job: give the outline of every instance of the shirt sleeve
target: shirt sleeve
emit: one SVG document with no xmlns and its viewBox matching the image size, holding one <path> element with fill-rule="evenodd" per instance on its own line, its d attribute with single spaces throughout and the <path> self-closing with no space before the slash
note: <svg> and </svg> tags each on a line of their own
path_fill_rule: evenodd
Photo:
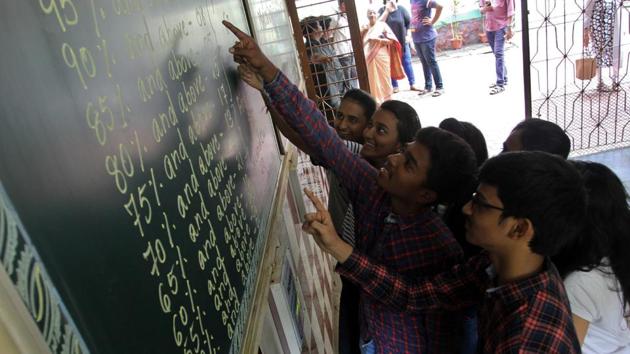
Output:
<svg viewBox="0 0 630 354">
<path fill-rule="evenodd" d="M 432 278 L 422 278 L 421 273 L 417 279 L 409 279 L 398 273 L 392 271 L 386 267 L 375 262 L 355 249 L 349 258 L 344 262 L 337 265 L 336 271 L 361 287 L 364 292 L 370 297 L 397 311 L 421 312 L 438 309 L 451 310 L 463 309 L 479 302 L 482 297 L 486 287 L 487 275 L 484 269 L 490 264 L 487 256 L 482 254 L 472 258 L 467 263 L 456 265 L 450 270 L 442 273 Z"/>
<path fill-rule="evenodd" d="M 514 16 L 515 12 L 515 0 L 506 0 L 506 7 L 507 5 L 506 16 L 509 17 Z"/>
<path fill-rule="evenodd" d="M 358 155 L 360 154 L 360 151 L 363 145 L 353 141 L 342 139 L 343 142 L 347 149 L 349 149 L 353 154 Z M 324 165 L 322 161 L 318 158 L 313 156 L 311 156 L 311 163 L 316 166 L 319 166 L 324 168 L 329 169 L 328 166 Z"/>
<path fill-rule="evenodd" d="M 407 30 L 410 28 L 411 22 L 411 17 L 409 13 L 406 8 L 402 7 L 400 7 L 401 11 L 402 11 L 404 24 L 405 30 Z"/>
<path fill-rule="evenodd" d="M 567 277 L 564 282 L 571 308 L 571 312 L 589 322 L 597 321 L 600 317 L 600 312 L 597 305 L 596 294 L 594 290 L 598 283 L 598 282 L 590 277 L 588 272 L 575 271 L 568 276 Z"/>
<path fill-rule="evenodd" d="M 351 200 L 355 201 L 359 198 L 369 198 L 373 193 L 377 170 L 361 157 L 352 153 L 330 125 L 324 116 L 317 108 L 314 102 L 305 97 L 295 85 L 291 83 L 283 73 L 278 72 L 277 76 L 270 83 L 266 83 L 264 87 L 275 109 L 285 118 L 287 123 L 301 136 L 307 146 L 311 148 L 324 165 L 332 170 L 347 189 Z"/>
<path fill-rule="evenodd" d="M 499 2 L 498 2 L 496 6 L 493 7 L 497 8 L 502 9 L 504 8 L 506 18 L 507 17 L 513 16 L 515 12 L 514 3 L 515 0 L 504 0 Z M 502 10 L 497 10 L 500 11 L 504 11 Z"/>
</svg>

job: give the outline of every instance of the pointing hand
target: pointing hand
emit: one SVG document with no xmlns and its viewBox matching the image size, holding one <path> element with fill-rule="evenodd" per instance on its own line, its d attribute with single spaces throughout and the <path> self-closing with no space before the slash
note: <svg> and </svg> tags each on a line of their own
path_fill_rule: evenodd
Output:
<svg viewBox="0 0 630 354">
<path fill-rule="evenodd" d="M 261 76 L 265 82 L 269 82 L 273 80 L 278 71 L 278 70 L 273 64 L 263 53 L 253 38 L 236 27 L 231 23 L 224 20 L 223 24 L 237 37 L 238 41 L 229 50 L 231 54 L 233 54 L 235 62 L 242 64 L 247 64 L 253 71 Z"/>
</svg>

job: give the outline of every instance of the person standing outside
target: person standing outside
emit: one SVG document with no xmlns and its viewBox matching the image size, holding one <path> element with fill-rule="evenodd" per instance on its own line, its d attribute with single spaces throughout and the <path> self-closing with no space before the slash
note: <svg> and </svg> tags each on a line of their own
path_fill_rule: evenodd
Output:
<svg viewBox="0 0 630 354">
<path fill-rule="evenodd" d="M 592 43 L 593 54 L 596 60 L 597 66 L 598 81 L 597 90 L 601 92 L 618 91 L 620 87 L 619 80 L 619 73 L 621 62 L 620 47 L 621 13 L 620 9 L 623 4 L 618 0 L 588 0 L 584 9 L 584 21 L 583 44 L 585 49 Z M 605 84 L 602 72 L 603 67 L 610 68 L 610 76 L 612 80 L 612 88 Z"/>
<path fill-rule="evenodd" d="M 414 91 L 418 91 L 415 85 L 415 76 L 411 61 L 411 49 L 407 39 L 407 35 L 409 31 L 411 23 L 411 18 L 407 9 L 397 4 L 397 0 L 387 0 L 387 4 L 379 10 L 379 20 L 385 21 L 385 22 L 394 33 L 402 49 L 402 55 L 400 59 L 406 76 L 409 82 L 410 90 Z M 399 92 L 398 81 L 392 78 L 391 81 L 394 93 Z"/>
<path fill-rule="evenodd" d="M 359 88 L 353 51 L 350 40 L 351 39 L 346 12 L 345 0 L 339 0 L 339 10 L 336 16 L 332 17 L 329 28 L 333 31 L 333 45 L 335 53 L 338 55 L 338 59 L 343 71 L 344 80 L 344 92 L 353 88 Z"/>
<path fill-rule="evenodd" d="M 363 42 L 371 93 L 379 104 L 390 99 L 393 92 L 391 73 L 392 60 L 398 60 L 392 52 L 392 46 L 398 46 L 397 40 L 395 35 L 386 23 L 377 19 L 376 9 L 370 8 L 367 12 L 367 16 L 369 21 L 368 25 L 361 29 L 361 33 Z"/>
<path fill-rule="evenodd" d="M 435 54 L 436 48 L 437 32 L 433 26 L 438 20 L 441 14 L 443 7 L 435 0 L 411 0 L 412 14 L 412 25 L 413 29 L 412 34 L 413 41 L 422 65 L 425 82 L 424 90 L 420 90 L 419 95 L 426 95 L 432 91 L 432 84 L 435 83 L 435 90 L 432 94 L 433 97 L 441 96 L 444 92 L 443 82 Z M 435 9 L 434 15 L 432 16 L 433 9 Z"/>
<path fill-rule="evenodd" d="M 322 41 L 324 33 L 318 18 L 311 16 L 301 19 L 301 25 L 305 42 L 306 51 L 309 61 L 312 78 L 318 99 L 318 105 L 320 109 L 326 116 L 330 123 L 334 122 L 335 114 L 339 107 L 343 88 L 343 78 L 340 70 L 340 64 L 337 57 L 331 56 L 331 52 L 327 50 L 327 44 Z"/>
<path fill-rule="evenodd" d="M 480 0 L 480 12 L 485 15 L 485 21 L 486 35 L 490 46 L 495 57 L 496 75 L 496 82 L 490 86 L 490 95 L 498 94 L 504 91 L 507 84 L 507 71 L 504 58 L 504 45 L 506 40 L 510 40 L 513 36 L 512 27 L 514 12 L 514 0 Z"/>
</svg>

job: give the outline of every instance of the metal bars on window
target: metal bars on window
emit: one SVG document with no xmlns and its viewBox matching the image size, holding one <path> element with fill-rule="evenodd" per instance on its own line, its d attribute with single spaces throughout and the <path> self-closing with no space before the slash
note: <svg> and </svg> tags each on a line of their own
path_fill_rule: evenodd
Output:
<svg viewBox="0 0 630 354">
<path fill-rule="evenodd" d="M 353 1 L 345 1 L 345 11 L 341 11 L 339 0 L 287 0 L 287 7 L 292 21 L 296 44 L 299 53 L 305 80 L 307 93 L 310 98 L 317 102 L 319 108 L 326 116 L 330 122 L 334 119 L 344 93 L 351 88 L 361 88 L 369 91 L 367 76 L 356 14 L 356 9 Z"/>
<path fill-rule="evenodd" d="M 630 59 L 630 0 L 522 0 L 526 9 L 523 18 L 529 39 L 524 41 L 529 50 L 529 67 L 524 78 L 529 81 L 531 91 L 526 93 L 532 116 L 552 121 L 565 129 L 572 141 L 573 154 L 583 154 L 630 145 L 630 77 L 627 72 Z M 598 67 L 591 72 L 590 65 L 594 61 Z M 584 37 L 584 32 L 588 32 L 588 42 Z"/>
</svg>

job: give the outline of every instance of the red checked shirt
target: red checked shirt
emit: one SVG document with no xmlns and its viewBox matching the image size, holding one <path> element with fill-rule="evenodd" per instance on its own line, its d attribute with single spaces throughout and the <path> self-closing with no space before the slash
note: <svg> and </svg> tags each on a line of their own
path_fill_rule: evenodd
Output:
<svg viewBox="0 0 630 354">
<path fill-rule="evenodd" d="M 448 269 L 462 259 L 462 250 L 439 216 L 430 210 L 411 216 L 400 216 L 392 214 L 390 196 L 376 184 L 377 170 L 363 159 L 353 154 L 348 150 L 313 102 L 307 99 L 281 73 L 264 87 L 275 107 L 301 136 L 307 145 L 318 153 L 324 164 L 333 170 L 339 179 L 346 187 L 355 212 L 356 249 L 372 260 L 364 265 L 370 268 L 374 262 L 386 265 L 406 279 L 412 280 L 421 275 L 434 275 Z M 363 292 L 360 297 L 361 334 L 364 339 L 373 339 L 378 353 L 452 353 L 459 344 L 458 335 L 462 326 L 459 312 L 438 309 L 414 314 L 387 306 Z M 374 280 L 368 278 L 365 282 L 372 284 Z"/>
<path fill-rule="evenodd" d="M 429 280 L 410 282 L 400 276 L 396 276 L 391 268 L 373 264 L 369 258 L 355 251 L 348 260 L 339 266 L 340 274 L 361 285 L 365 293 L 391 307 L 404 311 L 420 313 L 438 308 L 455 309 L 480 304 L 479 317 L 479 343 L 481 352 L 490 354 L 501 353 L 580 353 L 580 347 L 573 324 L 569 304 L 561 278 L 551 262 L 546 261 L 543 271 L 528 278 L 496 287 L 491 287 L 496 276 L 486 252 L 473 257 L 463 264 L 455 266 L 451 270 Z"/>
</svg>

